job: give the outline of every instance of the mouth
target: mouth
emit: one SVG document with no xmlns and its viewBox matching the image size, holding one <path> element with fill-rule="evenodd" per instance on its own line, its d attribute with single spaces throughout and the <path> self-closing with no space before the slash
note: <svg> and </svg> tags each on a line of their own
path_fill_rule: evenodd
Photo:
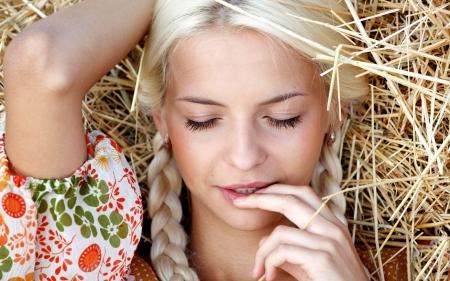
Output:
<svg viewBox="0 0 450 281">
<path fill-rule="evenodd" d="M 231 202 L 237 198 L 243 197 L 259 192 L 257 191 L 261 191 L 269 186 L 273 184 L 275 184 L 275 182 L 251 182 L 253 183 L 243 184 L 233 184 L 231 185 L 218 187 L 219 189 L 227 200 Z"/>
<path fill-rule="evenodd" d="M 267 187 L 266 185 L 265 187 L 249 188 L 241 188 L 231 189 L 235 192 L 241 194 L 250 194 L 254 193 L 259 190 Z"/>
</svg>

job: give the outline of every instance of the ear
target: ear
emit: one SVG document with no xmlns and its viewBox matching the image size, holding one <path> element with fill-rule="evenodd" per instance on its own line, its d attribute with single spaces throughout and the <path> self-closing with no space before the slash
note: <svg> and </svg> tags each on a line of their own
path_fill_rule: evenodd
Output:
<svg viewBox="0 0 450 281">
<path fill-rule="evenodd" d="M 160 135 L 164 137 L 168 132 L 167 128 L 163 114 L 162 110 L 158 110 L 154 112 L 153 111 L 152 117 L 153 115 L 153 120 L 156 126 L 157 130 L 160 134 Z"/>
<path fill-rule="evenodd" d="M 336 108 L 336 110 L 331 109 L 328 118 L 329 118 L 328 122 L 327 131 L 328 133 L 329 129 L 333 129 L 336 131 L 340 130 L 340 129 L 348 114 L 350 108 L 349 104 L 345 102 L 341 102 L 340 111 Z"/>
<path fill-rule="evenodd" d="M 342 126 L 342 125 L 348 114 L 350 107 L 350 105 L 346 102 L 341 102 L 341 113 L 340 111 L 341 116 L 341 120 L 339 122 L 339 127 Z"/>
</svg>

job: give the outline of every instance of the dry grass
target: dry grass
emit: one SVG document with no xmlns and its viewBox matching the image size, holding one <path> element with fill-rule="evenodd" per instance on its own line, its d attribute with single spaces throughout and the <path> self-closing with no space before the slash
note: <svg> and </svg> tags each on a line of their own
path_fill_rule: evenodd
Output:
<svg viewBox="0 0 450 281">
<path fill-rule="evenodd" d="M 448 280 L 450 217 L 449 169 L 450 127 L 449 122 L 450 74 L 450 3 L 444 0 L 426 0 L 422 1 L 402 0 L 382 1 L 358 1 L 357 9 L 350 9 L 354 17 L 353 31 L 348 35 L 357 45 L 342 46 L 341 56 L 336 63 L 349 63 L 361 67 L 363 74 L 368 75 L 371 85 L 371 97 L 362 108 L 355 109 L 357 115 L 345 124 L 346 131 L 342 155 L 345 170 L 343 186 L 349 205 L 348 213 L 355 242 L 375 245 L 378 250 L 388 246 L 403 246 L 408 253 L 409 280 Z M 150 141 L 154 131 L 152 122 L 137 112 L 130 113 L 132 97 L 138 69 L 136 63 L 141 50 L 138 45 L 120 64 L 92 88 L 85 99 L 84 108 L 87 129 L 100 129 L 112 136 L 124 149 L 125 153 L 138 176 L 143 194 L 147 193 L 144 172 L 152 155 Z M 31 23 L 77 1 L 21 0 L 0 0 L 0 66 L 6 45 L 15 35 Z M 336 60 L 333 54 L 323 52 L 317 59 Z M 369 59 L 364 61 L 355 59 L 364 54 Z M 379 256 L 374 256 L 378 265 L 384 263 Z M 379 276 L 374 272 L 374 280 Z"/>
</svg>

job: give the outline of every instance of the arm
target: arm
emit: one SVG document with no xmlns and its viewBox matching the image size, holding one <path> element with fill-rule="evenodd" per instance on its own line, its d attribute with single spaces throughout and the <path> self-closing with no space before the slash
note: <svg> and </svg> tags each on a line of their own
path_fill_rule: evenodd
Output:
<svg viewBox="0 0 450 281">
<path fill-rule="evenodd" d="M 11 164 L 16 171 L 22 175 L 44 178 L 61 178 L 74 172 L 86 159 L 86 149 L 81 112 L 82 99 L 91 86 L 127 54 L 146 33 L 150 20 L 154 0 L 87 0 L 52 15 L 34 24 L 19 34 L 8 47 L 4 59 L 4 77 L 6 109 L 7 113 L 5 146 Z"/>
</svg>

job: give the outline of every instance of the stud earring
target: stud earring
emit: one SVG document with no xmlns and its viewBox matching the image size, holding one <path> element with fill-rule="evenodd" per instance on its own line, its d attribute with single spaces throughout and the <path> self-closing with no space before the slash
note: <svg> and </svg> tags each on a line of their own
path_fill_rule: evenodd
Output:
<svg viewBox="0 0 450 281">
<path fill-rule="evenodd" d="M 332 145 L 336 140 L 336 134 L 334 130 L 334 129 L 331 128 L 329 133 L 328 135 L 328 139 L 327 141 L 328 145 Z"/>
<path fill-rule="evenodd" d="M 167 150 L 170 150 L 172 146 L 171 145 L 170 139 L 168 134 L 167 132 L 163 140 L 164 145 Z"/>
</svg>

